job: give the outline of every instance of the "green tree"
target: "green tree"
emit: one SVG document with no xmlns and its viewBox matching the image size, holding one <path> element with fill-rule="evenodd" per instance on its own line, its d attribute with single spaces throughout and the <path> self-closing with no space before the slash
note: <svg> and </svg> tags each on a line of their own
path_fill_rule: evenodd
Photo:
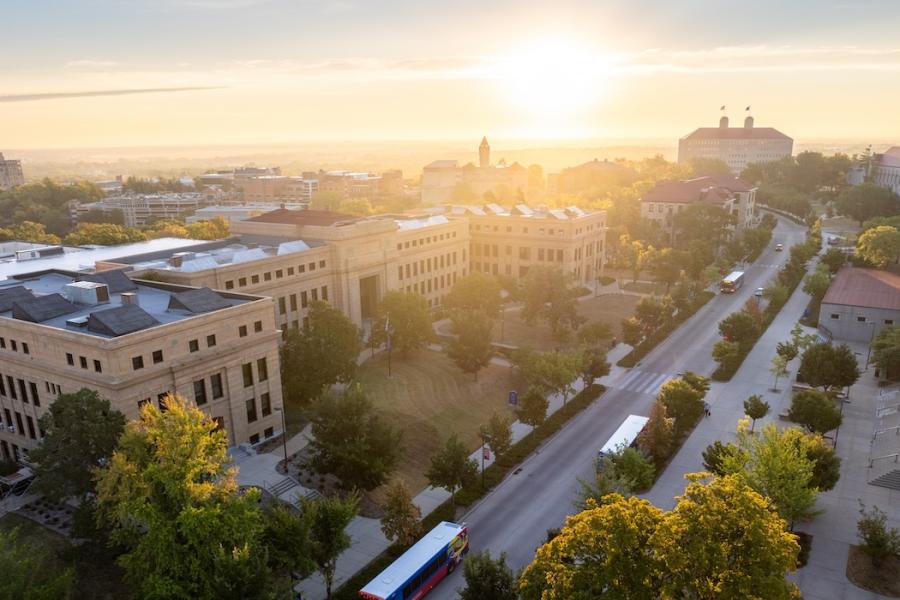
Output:
<svg viewBox="0 0 900 600">
<path fill-rule="evenodd" d="M 577 338 L 580 343 L 590 348 L 596 348 L 602 346 L 605 342 L 613 337 L 612 331 L 609 325 L 602 321 L 591 321 L 584 324 L 578 329 Z"/>
<path fill-rule="evenodd" d="M 796 520 L 814 515 L 817 489 L 811 485 L 814 469 L 813 462 L 808 458 L 804 449 L 796 444 L 793 436 L 778 430 L 774 423 L 764 426 L 758 435 L 751 435 L 740 425 L 737 436 L 737 446 L 740 451 L 723 457 L 723 467 L 726 472 L 740 474 L 744 477 L 752 488 L 770 499 L 780 515 L 787 521 L 792 529 Z"/>
<path fill-rule="evenodd" d="M 742 311 L 732 313 L 719 323 L 719 332 L 726 341 L 741 344 L 745 344 L 755 339 L 759 332 L 757 321 L 749 313 Z"/>
<path fill-rule="evenodd" d="M 484 443 L 487 444 L 498 458 L 506 454 L 512 446 L 512 432 L 511 421 L 507 418 L 494 411 L 488 422 L 480 428 L 480 436 Z"/>
<path fill-rule="evenodd" d="M 456 312 L 452 318 L 452 332 L 457 336 L 447 343 L 446 353 L 463 372 L 472 374 L 477 382 L 478 372 L 489 364 L 494 352 L 491 342 L 491 321 L 483 311 L 468 311 L 464 312 Z"/>
<path fill-rule="evenodd" d="M 791 343 L 798 352 L 804 352 L 811 346 L 817 342 L 817 335 L 814 333 L 806 334 L 800 324 L 796 323 L 790 332 L 792 341 Z M 791 356 L 791 360 L 797 355 Z"/>
<path fill-rule="evenodd" d="M 260 495 L 258 491 L 239 492 L 236 475 L 226 452 L 226 437 L 213 420 L 178 395 L 166 399 L 166 412 L 151 404 L 143 406 L 140 420 L 129 422 L 108 465 L 98 475 L 98 511 L 102 522 L 110 526 L 112 540 L 127 549 L 117 560 L 124 568 L 135 593 L 146 598 L 178 597 L 203 598 L 232 597 L 229 590 L 241 590 L 239 598 L 263 598 L 269 595 L 269 585 L 258 585 L 247 591 L 242 583 L 249 578 L 247 567 L 256 566 L 253 582 L 266 581 L 265 549 L 261 542 L 264 523 L 259 507 Z"/>
<path fill-rule="evenodd" d="M 544 423 L 549 405 L 546 395 L 538 386 L 531 386 L 525 394 L 520 397 L 517 409 L 517 417 L 523 423 L 532 427 L 537 427 Z"/>
<path fill-rule="evenodd" d="M 320 396 L 327 387 L 337 383 L 346 383 L 352 380 L 357 371 L 357 359 L 362 347 L 359 329 L 343 312 L 322 301 L 310 303 L 306 326 L 303 330 L 288 329 L 281 350 L 282 383 L 287 398 L 291 401 L 306 404 Z M 315 368 L 308 367 L 315 364 Z"/>
<path fill-rule="evenodd" d="M 589 500 L 586 510 L 569 517 L 558 535 L 538 549 L 534 559 L 522 572 L 519 582 L 519 590 L 522 600 L 560 600 L 598 598 L 652 600 L 658 597 L 657 590 L 661 577 L 659 567 L 650 540 L 664 518 L 664 513 L 647 501 L 633 497 L 627 498 L 613 494 L 602 505 Z"/>
<path fill-rule="evenodd" d="M 743 403 L 745 414 L 752 420 L 751 433 L 755 430 L 755 422 L 767 415 L 770 409 L 770 405 L 766 402 L 758 395 L 752 395 Z"/>
<path fill-rule="evenodd" d="M 404 547 L 412 545 L 418 538 L 421 532 L 421 510 L 413 501 L 412 495 L 407 485 L 402 480 L 398 479 L 388 486 L 385 495 L 385 499 L 382 507 L 384 514 L 381 519 L 381 529 L 385 537 Z"/>
<path fill-rule="evenodd" d="M 685 598 L 707 599 L 720 598 L 763 598 L 770 600 L 796 598 L 798 594 L 795 584 L 786 580 L 785 575 L 796 568 L 799 547 L 794 536 L 784 530 L 784 521 L 771 511 L 766 499 L 749 487 L 742 478 L 734 476 L 715 477 L 704 486 L 698 476 L 689 477 L 689 483 L 673 510 L 664 517 L 648 542 L 654 548 L 660 571 L 665 574 L 658 589 L 659 597 L 668 599 Z"/>
<path fill-rule="evenodd" d="M 857 240 L 856 249 L 857 255 L 876 267 L 884 268 L 891 264 L 896 264 L 900 259 L 900 231 L 897 227 L 883 226 L 877 226 L 862 233 Z"/>
<path fill-rule="evenodd" d="M 654 248 L 639 240 L 633 240 L 629 234 L 624 234 L 619 237 L 619 242 L 616 253 L 617 263 L 623 268 L 630 270 L 633 277 L 633 281 L 636 281 L 641 271 L 648 267 L 654 253 Z"/>
<path fill-rule="evenodd" d="M 786 364 L 798 356 L 799 352 L 798 346 L 791 342 L 778 342 L 776 346 L 776 351 L 777 355 L 785 359 Z"/>
<path fill-rule="evenodd" d="M 830 286 L 832 277 L 828 266 L 824 264 L 819 264 L 813 272 L 808 274 L 804 279 L 803 291 L 811 295 L 816 300 L 821 300 L 824 296 Z"/>
<path fill-rule="evenodd" d="M 38 421 L 44 433 L 43 443 L 29 453 L 29 459 L 36 464 L 36 489 L 58 503 L 72 496 L 83 499 L 95 489 L 94 477 L 96 470 L 109 460 L 125 427 L 125 418 L 120 412 L 111 408 L 110 403 L 94 390 L 84 388 L 74 393 L 60 395 Z"/>
<path fill-rule="evenodd" d="M 670 248 L 662 248 L 657 250 L 649 255 L 649 267 L 656 280 L 666 283 L 666 292 L 668 293 L 672 285 L 680 279 L 682 270 L 682 266 L 684 259 L 680 252 Z"/>
<path fill-rule="evenodd" d="M 398 348 L 404 356 L 408 356 L 410 352 L 420 349 L 433 337 L 433 333 L 430 316 L 426 299 L 421 294 L 397 291 L 389 291 L 382 297 L 378 318 L 373 327 L 373 335 L 376 341 L 384 341 L 386 335 L 392 347 Z"/>
<path fill-rule="evenodd" d="M 581 372 L 584 362 L 584 355 L 580 350 L 545 352 L 540 353 L 528 348 L 521 348 L 513 353 L 511 359 L 513 363 L 523 376 L 530 387 L 537 387 L 552 393 L 561 393 L 565 402 L 572 389 L 572 385 Z"/>
<path fill-rule="evenodd" d="M 310 209 L 335 212 L 339 210 L 344 199 L 340 193 L 328 191 L 317 191 L 312 197 L 310 204 Z"/>
<path fill-rule="evenodd" d="M 731 175 L 730 167 L 725 162 L 720 159 L 714 158 L 696 157 L 692 157 L 689 162 L 694 177 L 721 175 Z"/>
<path fill-rule="evenodd" d="M 791 420 L 805 427 L 808 431 L 823 434 L 838 428 L 842 421 L 842 416 L 840 411 L 834 404 L 827 394 L 814 390 L 803 390 L 794 394 L 788 415 Z"/>
<path fill-rule="evenodd" d="M 64 243 L 71 246 L 98 245 L 108 246 L 145 241 L 149 238 L 144 232 L 132 227 L 124 227 L 108 223 L 82 223 L 71 233 L 64 237 Z"/>
<path fill-rule="evenodd" d="M 502 552 L 498 559 L 492 559 L 489 551 L 471 553 L 463 562 L 463 571 L 466 587 L 459 591 L 459 597 L 463 600 L 518 600 L 515 577 L 511 569 L 506 563 L 506 554 Z"/>
<path fill-rule="evenodd" d="M 327 395 L 320 398 L 312 408 L 310 416 L 313 438 L 310 444 L 312 455 L 311 464 L 320 473 L 331 473 L 340 479 L 342 487 L 348 490 L 357 488 L 371 490 L 385 482 L 396 466 L 400 449 L 401 432 L 390 425 L 375 408 L 360 385 L 356 383 L 339 395 Z"/>
<path fill-rule="evenodd" d="M 478 473 L 478 466 L 476 462 L 469 458 L 469 453 L 454 433 L 450 435 L 443 446 L 431 459 L 431 463 L 426 475 L 430 484 L 435 487 L 443 488 L 451 493 L 451 504 L 455 503 L 455 491 L 473 481 Z"/>
<path fill-rule="evenodd" d="M 45 224 L 27 221 L 4 228 L 0 228 L 0 241 L 21 241 L 46 244 L 59 244 L 61 240 L 59 236 L 45 232 Z"/>
<path fill-rule="evenodd" d="M 316 566 L 311 557 L 309 533 L 310 523 L 308 518 L 292 506 L 285 503 L 277 503 L 264 513 L 265 525 L 262 540 L 267 549 L 270 567 L 285 579 L 295 572 L 305 577 L 315 572 Z"/>
<path fill-rule="evenodd" d="M 788 361 L 784 356 L 777 354 L 772 359 L 772 366 L 769 371 L 774 375 L 775 379 L 773 386 L 773 391 L 778 391 L 777 385 L 779 378 L 785 377 L 789 374 L 788 365 Z"/>
<path fill-rule="evenodd" d="M 813 433 L 805 433 L 796 428 L 790 428 L 786 430 L 786 434 L 789 439 L 794 438 L 797 445 L 803 449 L 808 459 L 813 462 L 813 475 L 810 481 L 810 486 L 821 492 L 833 489 L 839 480 L 841 460 L 836 454 L 831 445 L 821 435 Z"/>
<path fill-rule="evenodd" d="M 745 254 L 751 257 L 756 257 L 768 246 L 772 238 L 772 230 L 766 227 L 755 227 L 744 230 L 742 237 L 742 242 Z"/>
<path fill-rule="evenodd" d="M 895 379 L 900 378 L 900 326 L 895 325 L 883 328 L 873 341 L 872 348 L 872 361 L 879 368 L 881 375 L 888 379 Z"/>
<path fill-rule="evenodd" d="M 629 482 L 632 490 L 643 491 L 649 489 L 655 480 L 656 470 L 654 463 L 642 452 L 632 447 L 622 447 L 607 456 L 613 462 L 615 476 Z"/>
<path fill-rule="evenodd" d="M 450 310 L 460 310 L 466 312 L 481 311 L 491 319 L 496 318 L 502 305 L 501 288 L 497 278 L 479 271 L 472 271 L 471 273 L 457 280 L 443 301 L 443 306 Z"/>
<path fill-rule="evenodd" d="M 618 494 L 625 497 L 631 496 L 636 486 L 634 481 L 618 472 L 614 461 L 609 455 L 597 460 L 592 480 L 577 479 L 579 486 L 576 498 L 573 504 L 578 511 L 586 510 L 589 506 L 589 499 L 599 505 L 604 503 L 604 498 L 610 494 Z"/>
<path fill-rule="evenodd" d="M 344 498 L 334 497 L 300 498 L 301 509 L 310 526 L 310 555 L 325 583 L 327 600 L 332 599 L 332 587 L 338 557 L 351 546 L 352 539 L 345 529 L 357 515 L 360 498 L 355 492 Z"/>
<path fill-rule="evenodd" d="M 825 342 L 814 344 L 808 347 L 802 356 L 799 374 L 803 381 L 814 387 L 822 387 L 827 392 L 833 389 L 838 389 L 851 386 L 858 380 L 860 373 L 856 359 L 849 347 L 845 344 L 834 346 Z"/>
<path fill-rule="evenodd" d="M 839 196 L 837 202 L 837 209 L 844 215 L 858 221 L 861 226 L 864 221 L 877 217 L 887 217 L 900 214 L 900 198 L 888 188 L 883 187 L 876 184 L 867 182 L 860 185 L 847 187 Z"/>
<path fill-rule="evenodd" d="M 596 380 L 609 374 L 611 367 L 609 363 L 606 359 L 606 353 L 598 349 L 592 349 L 588 348 L 583 351 L 583 360 L 580 373 L 585 387 L 593 384 Z"/>
<path fill-rule="evenodd" d="M 831 248 L 821 257 L 821 263 L 826 265 L 832 274 L 836 274 L 846 262 L 846 255 L 840 248 Z"/>
<path fill-rule="evenodd" d="M 674 419 L 667 417 L 666 407 L 657 399 L 650 408 L 649 419 L 637 438 L 639 447 L 647 453 L 654 461 L 657 467 L 661 467 L 665 461 L 671 454 L 674 441 L 674 429 L 673 425 Z"/>
<path fill-rule="evenodd" d="M 873 507 L 870 511 L 866 510 L 865 505 L 861 503 L 860 511 L 861 517 L 858 522 L 858 534 L 861 542 L 859 547 L 870 559 L 875 567 L 881 567 L 886 559 L 893 557 L 900 557 L 900 531 L 896 528 L 888 528 L 886 514 L 877 507 Z"/>
<path fill-rule="evenodd" d="M 703 464 L 706 470 L 716 475 L 722 476 L 727 473 L 725 465 L 725 458 L 739 451 L 735 445 L 717 440 L 711 444 L 702 452 Z"/>
<path fill-rule="evenodd" d="M 71 567 L 60 569 L 44 547 L 20 540 L 18 529 L 6 530 L 0 528 L 0 597 L 19 600 L 70 600 L 75 598 L 75 573 Z"/>
<path fill-rule="evenodd" d="M 728 370 L 735 369 L 740 358 L 740 347 L 737 343 L 724 340 L 720 340 L 713 345 L 712 358 L 720 364 L 720 368 Z"/>
<path fill-rule="evenodd" d="M 523 282 L 523 299 L 524 303 L 521 313 L 523 319 L 527 324 L 532 324 L 539 319 L 546 322 L 556 339 L 564 340 L 570 330 L 576 329 L 584 320 L 577 313 L 577 290 L 571 287 L 569 281 L 561 269 L 545 265 L 538 265 L 530 268 Z"/>
<path fill-rule="evenodd" d="M 728 234 L 728 228 L 734 224 L 735 218 L 722 207 L 711 204 L 699 203 L 691 205 L 685 210 L 676 214 L 674 222 L 677 233 L 676 238 L 680 246 L 688 242 L 696 240 L 702 240 L 712 243 L 713 248 L 718 248 Z"/>
<path fill-rule="evenodd" d="M 682 378 L 665 382 L 661 387 L 656 399 L 663 404 L 667 414 L 674 418 L 675 437 L 679 437 L 693 426 L 700 417 L 704 409 L 703 399 L 704 394 L 699 392 Z"/>
</svg>

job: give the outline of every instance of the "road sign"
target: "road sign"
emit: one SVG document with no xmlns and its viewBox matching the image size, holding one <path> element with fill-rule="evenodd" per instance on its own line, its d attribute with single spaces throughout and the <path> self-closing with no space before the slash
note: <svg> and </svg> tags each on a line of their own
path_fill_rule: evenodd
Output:
<svg viewBox="0 0 900 600">
<path fill-rule="evenodd" d="M 510 390 L 508 397 L 508 401 L 509 405 L 516 406 L 518 402 L 518 396 L 516 391 L 512 390 L 511 392 Z"/>
</svg>

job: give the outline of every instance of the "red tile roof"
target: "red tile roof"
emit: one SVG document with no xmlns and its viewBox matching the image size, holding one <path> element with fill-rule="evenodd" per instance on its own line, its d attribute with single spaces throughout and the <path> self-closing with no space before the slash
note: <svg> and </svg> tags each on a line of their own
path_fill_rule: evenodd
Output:
<svg viewBox="0 0 900 600">
<path fill-rule="evenodd" d="M 330 211 L 314 210 L 299 210 L 277 209 L 249 219 L 248 222 L 254 222 L 280 224 L 289 224 L 301 226 L 329 226 L 339 222 L 359 220 L 357 216 Z"/>
<path fill-rule="evenodd" d="M 643 196 L 642 201 L 646 202 L 679 203 L 706 202 L 711 203 L 720 203 L 726 201 L 732 192 L 746 192 L 755 188 L 739 178 L 727 175 L 720 176 L 708 176 L 687 180 L 678 181 L 664 180 L 659 182 Z"/>
<path fill-rule="evenodd" d="M 847 267 L 838 272 L 822 301 L 823 303 L 895 310 L 900 310 L 900 274 L 882 270 Z"/>
<path fill-rule="evenodd" d="M 697 129 L 682 139 L 776 139 L 791 140 L 791 138 L 775 129 L 770 127 L 754 127 L 750 128 L 740 127 L 705 127 Z"/>
</svg>

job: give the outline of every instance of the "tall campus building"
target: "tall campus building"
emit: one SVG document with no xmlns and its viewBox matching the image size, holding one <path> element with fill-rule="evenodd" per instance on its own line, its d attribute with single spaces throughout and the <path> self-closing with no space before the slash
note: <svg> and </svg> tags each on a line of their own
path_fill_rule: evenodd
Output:
<svg viewBox="0 0 900 600">
<path fill-rule="evenodd" d="M 166 393 L 179 392 L 215 418 L 227 431 L 230 445 L 259 442 L 280 432 L 282 399 L 278 345 L 285 329 L 303 327 L 312 301 L 329 301 L 367 332 L 382 296 L 390 289 L 421 293 L 433 309 L 439 307 L 456 280 L 474 270 L 520 279 L 535 265 L 557 265 L 578 284 L 590 283 L 601 274 L 605 246 L 606 212 L 586 212 L 579 209 L 539 210 L 520 205 L 507 209 L 492 205 L 435 207 L 412 215 L 382 215 L 364 218 L 324 211 L 280 209 L 232 224 L 233 237 L 221 241 L 161 240 L 101 249 L 36 251 L 0 262 L 0 310 L 0 415 L 0 454 L 18 458 L 42 437 L 36 421 L 56 395 L 87 387 L 97 390 L 129 418 L 135 418 L 142 402 L 163 403 Z"/>
<path fill-rule="evenodd" d="M 686 163 L 695 158 L 718 159 L 726 163 L 733 174 L 739 175 L 748 164 L 755 163 L 776 161 L 792 155 L 793 139 L 771 127 L 755 127 L 753 116 L 746 116 L 743 127 L 729 127 L 729 120 L 727 116 L 721 116 L 718 127 L 701 127 L 679 140 L 678 153 L 678 163 Z"/>
<path fill-rule="evenodd" d="M 4 159 L 3 153 L 0 153 L 0 191 L 8 189 L 25 183 L 25 182 L 20 160 Z"/>
</svg>

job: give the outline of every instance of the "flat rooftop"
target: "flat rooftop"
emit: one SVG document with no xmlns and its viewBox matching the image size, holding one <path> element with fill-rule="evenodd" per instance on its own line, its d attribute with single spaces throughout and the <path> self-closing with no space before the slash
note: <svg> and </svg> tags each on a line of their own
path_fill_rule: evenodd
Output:
<svg viewBox="0 0 900 600">
<path fill-rule="evenodd" d="M 277 256 L 301 253 L 324 244 L 320 241 L 312 240 L 307 241 L 282 238 L 271 238 L 244 236 L 239 241 L 233 240 L 226 244 L 212 243 L 184 251 L 172 252 L 147 259 L 140 257 L 125 257 L 118 263 L 132 265 L 135 270 L 149 270 L 180 272 L 196 272 L 234 264 L 245 263 Z"/>
<path fill-rule="evenodd" d="M 186 250 L 195 246 L 209 243 L 202 240 L 195 240 L 176 238 L 160 238 L 148 241 L 112 246 L 80 247 L 64 247 L 62 253 L 35 259 L 23 260 L 0 258 L 0 284 L 8 278 L 23 274 L 44 271 L 53 269 L 78 272 L 94 270 L 96 262 L 118 262 L 114 259 L 131 256 L 159 253 L 169 254 L 178 251 Z"/>
<path fill-rule="evenodd" d="M 255 300 L 255 296 L 217 292 L 204 288 L 194 288 L 158 283 L 132 281 L 120 270 L 86 274 L 54 270 L 0 282 L 0 326 L 4 319 L 16 319 L 102 338 L 113 338 L 240 305 Z M 92 305 L 88 297 L 98 288 L 105 287 L 108 301 Z M 132 294 L 132 303 L 123 299 L 123 294 Z"/>
</svg>

